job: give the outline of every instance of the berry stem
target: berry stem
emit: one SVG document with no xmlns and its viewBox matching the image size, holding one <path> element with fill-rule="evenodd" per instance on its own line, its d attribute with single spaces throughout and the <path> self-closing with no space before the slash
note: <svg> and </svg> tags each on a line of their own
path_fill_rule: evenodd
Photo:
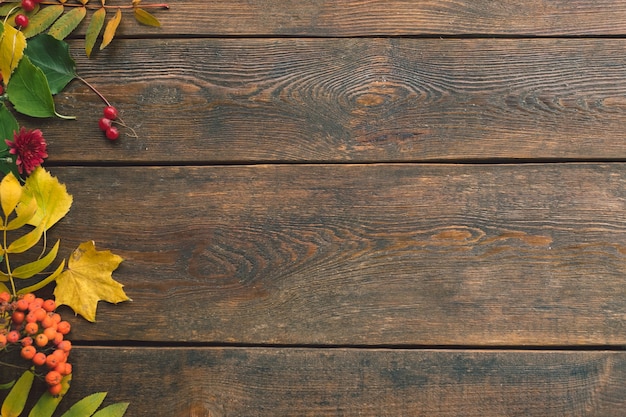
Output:
<svg viewBox="0 0 626 417">
<path fill-rule="evenodd" d="M 86 80 L 82 77 L 75 73 L 75 77 L 85 84 L 88 87 L 96 94 L 102 99 L 107 106 L 111 106 L 111 105 L 107 99 L 92 85 Z"/>
</svg>

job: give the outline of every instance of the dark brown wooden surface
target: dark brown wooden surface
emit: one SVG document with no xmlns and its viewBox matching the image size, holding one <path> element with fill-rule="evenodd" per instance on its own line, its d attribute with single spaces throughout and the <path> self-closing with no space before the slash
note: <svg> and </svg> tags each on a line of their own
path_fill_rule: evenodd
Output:
<svg viewBox="0 0 626 417">
<path fill-rule="evenodd" d="M 111 306 L 101 302 L 96 325 L 72 318 L 75 380 L 69 401 L 97 391 L 110 391 L 108 402 L 131 401 L 128 417 L 149 416 L 592 416 L 623 417 L 625 399 L 626 237 L 626 80 L 626 0 L 488 1 L 308 1 L 170 0 L 171 10 L 154 12 L 164 24 L 159 30 L 133 25 L 129 16 L 123 20 L 119 39 L 89 60 L 82 56 L 80 35 L 71 41 L 79 72 L 110 99 L 140 136 L 109 144 L 96 127 L 103 103 L 77 80 L 55 98 L 59 112 L 79 116 L 76 122 L 22 119 L 23 124 L 42 128 L 50 144 L 48 166 L 75 196 L 72 211 L 54 230 L 50 238 L 61 237 L 63 254 L 88 238 L 126 258 L 115 275 L 134 302 Z"/>
</svg>

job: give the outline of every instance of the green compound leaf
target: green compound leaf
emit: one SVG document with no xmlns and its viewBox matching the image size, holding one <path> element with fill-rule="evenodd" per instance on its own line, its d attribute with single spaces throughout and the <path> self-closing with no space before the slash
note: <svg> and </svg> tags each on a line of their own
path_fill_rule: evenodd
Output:
<svg viewBox="0 0 626 417">
<path fill-rule="evenodd" d="M 25 37 L 30 38 L 48 29 L 59 17 L 64 12 L 64 5 L 57 4 L 59 5 L 51 5 L 42 9 L 30 19 L 27 27 L 22 29 Z"/>
<path fill-rule="evenodd" d="M 65 413 L 60 417 L 91 417 L 98 408 L 104 400 L 108 392 L 101 392 L 92 394 L 80 400 L 76 403 Z"/>
<path fill-rule="evenodd" d="M 24 54 L 29 57 L 32 63 L 43 71 L 47 79 L 51 94 L 54 95 L 62 91 L 69 82 L 76 77 L 76 65 L 69 52 L 69 45 L 65 42 L 57 39 L 47 34 L 41 34 L 31 39 L 28 43 L 28 47 Z"/>
<path fill-rule="evenodd" d="M 48 267 L 52 263 L 56 257 L 58 252 L 60 242 L 58 239 L 56 243 L 47 255 L 35 261 L 22 265 L 18 267 L 13 270 L 13 277 L 16 278 L 25 279 L 33 277 L 36 274 L 38 274 Z"/>
<path fill-rule="evenodd" d="M 86 15 L 86 7 L 76 7 L 59 18 L 52 26 L 48 32 L 49 34 L 57 39 L 62 40 L 74 31 L 78 25 L 82 22 Z"/>
<path fill-rule="evenodd" d="M 55 116 L 55 107 L 51 92 L 45 75 L 41 69 L 32 64 L 28 57 L 24 57 L 20 62 L 9 82 L 6 89 L 9 99 L 17 111 L 29 116 L 42 118 Z"/>
<path fill-rule="evenodd" d="M 34 379 L 34 373 L 27 369 L 22 375 L 15 384 L 3 402 L 1 409 L 1 413 L 2 417 L 19 417 L 25 406 L 29 392 L 30 392 Z"/>
<path fill-rule="evenodd" d="M 93 13 L 90 23 L 89 23 L 85 37 L 85 50 L 87 57 L 90 57 L 91 53 L 104 24 L 105 19 L 106 15 L 106 9 L 103 7 Z"/>
<path fill-rule="evenodd" d="M 118 403 L 112 404 L 100 410 L 93 415 L 93 417 L 123 417 L 130 403 L 125 402 L 123 403 Z"/>
</svg>

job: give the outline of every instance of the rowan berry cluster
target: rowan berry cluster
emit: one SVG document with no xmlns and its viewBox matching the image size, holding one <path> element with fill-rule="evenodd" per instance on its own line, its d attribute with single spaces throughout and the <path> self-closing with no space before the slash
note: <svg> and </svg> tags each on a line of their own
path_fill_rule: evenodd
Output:
<svg viewBox="0 0 626 417">
<path fill-rule="evenodd" d="M 15 299 L 8 292 L 1 292 L 0 297 L 0 319 L 3 326 L 0 330 L 0 349 L 5 350 L 20 349 L 20 356 L 34 365 L 37 372 L 42 374 L 48 386 L 48 391 L 53 395 L 59 395 L 62 388 L 61 382 L 63 377 L 72 373 L 72 366 L 68 361 L 68 356 L 72 346 L 71 342 L 65 339 L 71 328 L 70 323 L 62 320 L 61 316 L 55 312 L 56 304 L 54 300 L 40 298 L 31 293 L 26 294 Z"/>
</svg>

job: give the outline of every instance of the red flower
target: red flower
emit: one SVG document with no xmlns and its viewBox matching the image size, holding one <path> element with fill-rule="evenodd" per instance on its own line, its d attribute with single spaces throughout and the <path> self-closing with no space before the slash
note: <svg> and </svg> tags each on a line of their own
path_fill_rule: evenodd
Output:
<svg viewBox="0 0 626 417">
<path fill-rule="evenodd" d="M 25 171 L 28 175 L 43 163 L 44 158 L 48 157 L 47 150 L 47 145 L 40 129 L 28 130 L 21 126 L 19 133 L 14 131 L 14 141 L 5 141 L 10 148 L 9 153 L 17 156 L 16 161 L 18 171 L 21 175 Z"/>
</svg>

